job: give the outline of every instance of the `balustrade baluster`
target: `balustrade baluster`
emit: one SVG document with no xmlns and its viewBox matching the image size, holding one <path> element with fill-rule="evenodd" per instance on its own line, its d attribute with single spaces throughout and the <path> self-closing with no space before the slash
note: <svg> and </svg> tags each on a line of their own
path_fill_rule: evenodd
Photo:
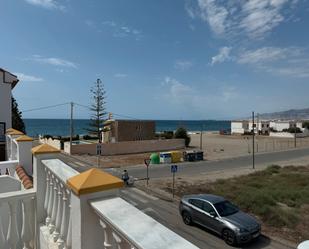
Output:
<svg viewBox="0 0 309 249">
<path fill-rule="evenodd" d="M 61 182 L 59 181 L 57 185 L 57 190 L 58 188 L 57 195 L 58 203 L 57 207 L 57 211 L 55 225 L 55 229 L 53 235 L 53 239 L 55 243 L 58 239 L 60 234 L 61 225 L 62 213 L 62 208 L 63 206 L 62 199 Z"/>
<path fill-rule="evenodd" d="M 113 237 L 111 228 L 105 223 L 101 220 L 100 221 L 100 225 L 101 225 L 103 229 L 104 239 L 104 249 L 108 249 L 113 248 Z"/>
<path fill-rule="evenodd" d="M 31 222 L 30 217 L 31 219 L 32 205 L 32 199 L 26 199 L 22 201 L 22 222 L 23 220 L 22 226 L 21 237 L 23 244 L 23 249 L 30 249 L 32 248 L 30 244 L 32 239 L 33 239 L 33 231 L 31 226 Z"/>
<path fill-rule="evenodd" d="M 16 213 L 17 211 L 17 207 L 18 201 L 16 200 L 13 200 L 9 201 L 9 210 L 10 208 L 9 215 L 9 224 L 7 238 L 8 243 L 11 249 L 16 249 L 17 244 L 19 241 L 19 235 L 17 225 L 17 217 Z"/>
<path fill-rule="evenodd" d="M 53 178 L 53 191 L 52 189 L 53 195 L 53 199 L 51 219 L 49 226 L 50 235 L 51 234 L 52 234 L 55 228 L 56 217 L 57 213 L 58 202 L 57 191 L 57 181 L 58 181 L 54 176 Z"/>
<path fill-rule="evenodd" d="M 49 177 L 50 182 L 49 185 L 49 194 L 48 207 L 47 212 L 46 225 L 49 227 L 51 221 L 51 217 L 53 206 L 53 197 L 54 193 L 53 188 L 53 176 L 50 172 Z"/>
<path fill-rule="evenodd" d="M 116 242 L 116 245 L 117 249 L 134 249 L 134 247 L 127 241 L 119 236 L 114 232 L 112 232 L 113 237 L 115 242 Z"/>
<path fill-rule="evenodd" d="M 44 209 L 46 217 L 47 220 L 48 214 L 48 209 L 49 195 L 50 189 L 49 180 L 50 178 L 48 169 L 45 167 L 46 183 L 45 197 L 44 204 Z"/>
<path fill-rule="evenodd" d="M 6 237 L 4 234 L 2 222 L 1 215 L 0 216 L 0 248 L 3 249 L 1 248 L 5 249 L 9 249 Z M 1 209 L 2 204 L 0 202 L 0 211 Z"/>
<path fill-rule="evenodd" d="M 66 247 L 67 249 L 71 249 L 72 245 L 72 221 L 71 210 L 71 206 L 69 203 L 68 208 L 68 215 L 69 213 L 68 222 L 68 228 L 66 240 Z M 68 197 L 68 200 L 70 200 L 70 197 Z"/>
<path fill-rule="evenodd" d="M 61 184 L 62 192 L 62 201 L 63 205 L 62 210 L 62 217 L 60 233 L 59 239 L 57 241 L 58 247 L 59 249 L 63 249 L 65 245 L 64 240 L 66 238 L 67 234 L 69 220 L 68 217 L 68 212 L 69 208 L 68 206 L 67 191 L 66 186 L 65 186 Z"/>
</svg>

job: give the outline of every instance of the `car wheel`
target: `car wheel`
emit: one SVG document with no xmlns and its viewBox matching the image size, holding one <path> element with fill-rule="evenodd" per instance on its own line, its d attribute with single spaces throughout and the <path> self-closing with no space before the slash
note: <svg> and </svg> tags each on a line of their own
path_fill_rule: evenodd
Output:
<svg viewBox="0 0 309 249">
<path fill-rule="evenodd" d="M 232 230 L 228 229 L 224 229 L 222 233 L 222 237 L 225 242 L 229 245 L 232 246 L 236 244 L 236 238 L 235 234 Z"/>
<path fill-rule="evenodd" d="M 187 225 L 192 225 L 192 219 L 191 215 L 187 212 L 186 211 L 182 213 L 183 222 Z"/>
</svg>

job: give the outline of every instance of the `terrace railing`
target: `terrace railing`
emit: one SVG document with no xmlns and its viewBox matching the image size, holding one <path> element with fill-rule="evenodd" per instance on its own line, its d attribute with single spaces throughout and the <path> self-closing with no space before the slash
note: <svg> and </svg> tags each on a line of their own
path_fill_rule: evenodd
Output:
<svg viewBox="0 0 309 249">
<path fill-rule="evenodd" d="M 156 221 L 119 197 L 114 198 L 90 201 L 90 204 L 100 220 L 101 232 L 104 238 L 104 243 L 103 248 L 132 249 L 151 249 L 158 248 L 181 249 L 197 249 L 197 247 L 192 244 Z"/>
<path fill-rule="evenodd" d="M 71 209 L 71 190 L 66 186 L 67 179 L 71 178 L 79 173 L 58 159 L 51 159 L 47 160 L 43 160 L 42 164 L 44 168 L 46 182 L 45 193 L 44 207 L 45 223 L 48 228 L 51 238 L 53 242 L 57 243 L 58 248 L 71 248 L 72 244 L 72 225 L 70 207 Z"/>
<path fill-rule="evenodd" d="M 34 211 L 35 191 L 33 190 L 26 190 L 22 191 L 17 191 L 4 193 L 0 194 L 0 249 L 13 249 L 17 248 L 30 249 L 35 248 L 35 240 L 36 236 L 35 231 L 35 215 Z"/>
</svg>

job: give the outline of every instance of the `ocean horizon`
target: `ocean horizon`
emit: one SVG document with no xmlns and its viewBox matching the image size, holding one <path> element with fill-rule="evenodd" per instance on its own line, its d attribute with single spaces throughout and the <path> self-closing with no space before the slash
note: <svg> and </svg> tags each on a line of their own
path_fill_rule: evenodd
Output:
<svg viewBox="0 0 309 249">
<path fill-rule="evenodd" d="M 175 131 L 177 128 L 182 127 L 186 128 L 189 131 L 216 131 L 230 129 L 231 120 L 154 120 L 156 124 L 156 132 L 169 131 Z M 70 133 L 70 119 L 23 119 L 26 127 L 26 133 L 30 136 L 36 137 L 40 135 L 65 136 L 68 136 Z M 74 134 L 82 135 L 87 134 L 87 128 L 90 120 L 86 119 L 74 119 L 73 122 L 73 126 Z"/>
</svg>

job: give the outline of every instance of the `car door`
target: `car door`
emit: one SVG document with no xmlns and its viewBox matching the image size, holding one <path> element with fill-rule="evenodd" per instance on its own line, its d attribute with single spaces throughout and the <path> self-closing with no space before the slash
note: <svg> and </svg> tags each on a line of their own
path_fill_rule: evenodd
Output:
<svg viewBox="0 0 309 249">
<path fill-rule="evenodd" d="M 203 201 L 203 205 L 202 207 L 204 215 L 202 216 L 201 217 L 203 224 L 210 229 L 216 232 L 221 233 L 222 223 L 218 217 L 218 215 L 213 206 L 208 202 L 207 201 Z"/>
<path fill-rule="evenodd" d="M 191 205 L 191 215 L 194 222 L 197 223 L 201 224 L 201 216 L 203 212 L 202 208 L 203 206 L 203 201 L 199 199 L 190 199 L 189 202 Z"/>
</svg>

